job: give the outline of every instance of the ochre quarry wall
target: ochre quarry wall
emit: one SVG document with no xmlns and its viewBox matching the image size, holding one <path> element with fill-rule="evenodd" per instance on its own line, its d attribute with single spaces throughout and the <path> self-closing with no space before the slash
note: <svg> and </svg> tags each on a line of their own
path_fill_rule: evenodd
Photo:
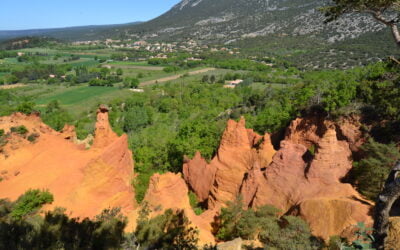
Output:
<svg viewBox="0 0 400 250">
<path fill-rule="evenodd" d="M 87 217 L 91 218 L 100 213 L 105 208 L 120 207 L 123 213 L 127 215 L 135 208 L 134 193 L 131 183 L 133 176 L 134 163 L 132 157 L 132 153 L 128 148 L 127 135 L 119 137 L 112 131 L 108 121 L 108 110 L 101 106 L 97 113 L 97 121 L 93 146 L 89 149 L 85 149 L 85 145 L 78 145 L 73 142 L 72 137 L 76 137 L 73 126 L 66 126 L 64 134 L 57 132 L 41 122 L 40 116 L 17 113 L 7 117 L 0 117 L 0 129 L 4 129 L 7 134 L 11 127 L 24 126 L 29 130 L 28 135 L 34 133 L 38 136 L 35 142 L 30 142 L 22 136 L 12 132 L 0 154 L 0 176 L 4 179 L 0 183 L 0 198 L 16 199 L 29 189 L 48 189 L 54 196 L 54 202 L 45 208 L 63 207 L 67 209 L 67 213 L 74 217 Z"/>
<path fill-rule="evenodd" d="M 287 130 L 286 135 L 277 152 L 273 148 L 269 133 L 261 137 L 252 130 L 245 128 L 245 121 L 243 117 L 239 122 L 228 121 L 226 129 L 222 137 L 220 146 L 216 155 L 209 164 L 197 153 L 193 160 L 187 160 L 183 167 L 184 178 L 192 190 L 196 193 L 200 200 L 208 202 L 209 209 L 225 206 L 227 201 L 231 201 L 241 195 L 246 206 L 255 208 L 265 205 L 272 205 L 280 209 L 282 214 L 291 214 L 300 216 L 308 222 L 314 235 L 328 241 L 330 236 L 339 235 L 346 236 L 354 225 L 361 221 L 372 224 L 371 211 L 373 203 L 365 199 L 349 184 L 342 183 L 341 179 L 346 176 L 352 167 L 352 148 L 356 149 L 362 142 L 359 126 L 353 122 L 342 121 L 338 124 L 318 118 L 307 118 L 294 120 Z M 211 186 L 205 185 L 211 183 Z"/>
</svg>

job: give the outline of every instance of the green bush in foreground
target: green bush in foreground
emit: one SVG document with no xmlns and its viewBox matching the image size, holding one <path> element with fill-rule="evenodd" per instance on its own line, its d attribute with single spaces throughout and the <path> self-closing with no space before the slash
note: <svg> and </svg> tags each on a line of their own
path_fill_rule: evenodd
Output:
<svg viewBox="0 0 400 250">
<path fill-rule="evenodd" d="M 69 218 L 65 213 L 65 209 L 61 208 L 57 208 L 53 211 L 46 212 L 43 218 L 38 213 L 40 207 L 45 204 L 52 202 L 53 197 L 48 191 L 29 190 L 16 201 L 0 200 L 0 249 L 120 249 L 125 240 L 124 229 L 127 223 L 126 218 L 120 214 L 120 208 L 107 209 L 93 219 L 89 219 Z"/>
<path fill-rule="evenodd" d="M 371 200 L 375 200 L 380 192 L 392 168 L 398 159 L 400 159 L 400 152 L 395 144 L 383 144 L 376 142 L 371 138 L 367 143 L 362 146 L 361 149 L 364 154 L 364 158 L 358 162 L 354 162 L 354 166 L 352 173 L 355 179 L 355 184 L 360 192 Z"/>
<path fill-rule="evenodd" d="M 228 241 L 240 237 L 245 240 L 258 240 L 264 244 L 266 248 L 287 249 L 319 249 L 321 243 L 312 237 L 308 224 L 300 218 L 293 216 L 288 216 L 278 217 L 279 210 L 271 206 L 265 206 L 261 207 L 256 210 L 252 209 L 245 210 L 241 199 L 240 198 L 233 202 L 229 202 L 227 207 L 222 209 L 219 218 L 219 227 L 216 237 L 221 240 Z"/>
<path fill-rule="evenodd" d="M 189 226 L 189 222 L 183 210 L 174 212 L 170 209 L 167 210 L 162 214 L 151 219 L 148 217 L 151 212 L 146 204 L 144 204 L 140 212 L 135 233 L 136 240 L 140 245 L 142 249 L 197 249 L 198 235 L 198 231 L 195 229 Z"/>
<path fill-rule="evenodd" d="M 50 192 L 46 191 L 34 190 L 28 190 L 24 195 L 20 196 L 16 202 L 15 203 L 11 212 L 11 217 L 15 219 L 20 219 L 24 216 L 35 211 L 40 208 L 45 204 L 52 203 L 53 201 L 53 196 Z"/>
</svg>

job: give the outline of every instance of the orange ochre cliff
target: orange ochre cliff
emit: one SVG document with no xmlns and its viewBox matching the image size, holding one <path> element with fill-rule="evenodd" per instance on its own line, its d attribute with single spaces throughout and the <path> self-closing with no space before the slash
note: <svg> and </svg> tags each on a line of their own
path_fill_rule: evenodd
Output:
<svg viewBox="0 0 400 250">
<path fill-rule="evenodd" d="M 193 160 L 186 160 L 183 170 L 185 180 L 201 201 L 207 201 L 209 208 L 221 207 L 241 195 L 246 206 L 255 208 L 265 205 L 272 205 L 280 209 L 283 214 L 299 215 L 308 222 L 314 235 L 328 241 L 330 236 L 337 235 L 346 236 L 357 222 L 372 223 L 371 213 L 372 203 L 364 198 L 349 184 L 342 183 L 341 179 L 346 176 L 352 166 L 352 153 L 351 149 L 360 143 L 361 135 L 357 132 L 359 128 L 355 125 L 349 126 L 344 122 L 339 124 L 315 118 L 294 120 L 287 130 L 285 138 L 280 144 L 279 150 L 275 151 L 269 134 L 262 136 L 245 127 L 245 122 L 243 118 L 238 122 L 229 120 L 216 155 L 209 164 L 197 153 Z"/>
<path fill-rule="evenodd" d="M 325 240 L 334 235 L 346 236 L 357 222 L 372 223 L 371 210 L 373 203 L 361 196 L 350 184 L 342 183 L 341 179 L 346 176 L 352 166 L 352 152 L 356 151 L 363 142 L 357 119 L 340 121 L 336 123 L 317 118 L 300 118 L 293 121 L 287 130 L 284 140 L 280 142 L 280 149 L 274 150 L 269 133 L 262 136 L 245 127 L 245 121 L 243 117 L 238 123 L 229 119 L 216 155 L 209 163 L 198 152 L 192 160 L 186 159 L 183 168 L 183 175 L 170 173 L 156 174 L 151 178 L 149 187 L 144 200 L 153 211 L 153 216 L 161 213 L 167 209 L 183 210 L 193 226 L 199 229 L 200 244 L 215 243 L 212 233 L 212 223 L 220 208 L 241 195 L 246 206 L 256 208 L 265 205 L 272 205 L 280 209 L 282 214 L 288 214 L 300 216 L 308 222 L 314 235 Z M 104 209 L 112 207 L 121 207 L 122 212 L 130 219 L 131 226 L 135 224 L 139 208 L 134 201 L 134 191 L 131 184 L 133 176 L 133 164 L 132 153 L 128 148 L 127 135 L 119 137 L 112 131 L 108 121 L 108 110 L 103 106 L 98 109 L 94 143 L 88 150 L 86 145 L 77 143 L 74 127 L 65 126 L 63 133 L 56 132 L 44 124 L 37 115 L 28 116 L 18 113 L 8 117 L 0 117 L 0 128 L 9 133 L 11 127 L 24 125 L 30 132 L 38 135 L 36 142 L 32 143 L 13 132 L 0 153 L 0 172 L 3 179 L 0 183 L 0 198 L 9 198 L 13 200 L 30 188 L 47 189 L 54 194 L 55 200 L 51 207 L 65 207 L 72 216 L 81 217 L 92 217 L 98 214 Z M 208 205 L 208 210 L 198 217 L 192 210 L 188 196 L 189 189 L 195 193 L 200 201 Z"/>
<path fill-rule="evenodd" d="M 48 189 L 54 196 L 54 202 L 47 208 L 62 207 L 67 208 L 67 213 L 75 217 L 93 217 L 101 213 L 103 209 L 114 207 L 120 207 L 123 213 L 126 214 L 133 210 L 135 206 L 133 189 L 131 183 L 133 176 L 133 164 L 132 154 L 128 147 L 127 135 L 119 137 L 112 131 L 108 121 L 108 110 L 102 106 L 98 111 L 94 142 L 92 147 L 87 150 L 84 145 L 78 145 L 70 141 L 71 137 L 76 137 L 73 126 L 65 126 L 65 133 L 58 133 L 43 123 L 37 115 L 26 115 L 19 113 L 0 118 L 0 129 L 4 129 L 6 133 L 10 131 L 11 127 L 25 126 L 28 130 L 28 134 L 36 134 L 37 140 L 33 143 L 13 132 L 0 154 L 0 176 L 4 179 L 0 183 L 0 198 L 16 199 L 29 189 Z"/>
</svg>

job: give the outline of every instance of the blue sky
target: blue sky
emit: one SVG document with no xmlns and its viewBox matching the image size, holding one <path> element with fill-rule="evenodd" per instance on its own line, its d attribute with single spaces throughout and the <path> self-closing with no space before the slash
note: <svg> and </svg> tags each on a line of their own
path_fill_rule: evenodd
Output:
<svg viewBox="0 0 400 250">
<path fill-rule="evenodd" d="M 64 27 L 99 24 L 115 24 L 149 20 L 156 17 L 170 9 L 170 8 L 181 0 L 0 0 L 0 30 L 9 30 L 47 28 Z"/>
</svg>

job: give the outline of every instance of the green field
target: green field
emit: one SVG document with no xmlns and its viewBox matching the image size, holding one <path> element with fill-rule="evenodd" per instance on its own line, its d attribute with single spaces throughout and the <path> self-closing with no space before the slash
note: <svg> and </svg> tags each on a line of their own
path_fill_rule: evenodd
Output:
<svg viewBox="0 0 400 250">
<path fill-rule="evenodd" d="M 91 111 L 96 109 L 99 104 L 107 103 L 117 98 L 125 98 L 133 94 L 128 89 L 121 89 L 114 87 L 98 87 L 81 86 L 77 87 L 71 87 L 67 88 L 63 87 L 58 87 L 54 89 L 50 93 L 48 88 L 43 88 L 41 92 L 35 94 L 39 96 L 34 100 L 40 110 L 44 109 L 47 104 L 52 101 L 56 100 L 60 102 L 61 106 L 75 116 L 79 116 L 83 112 Z"/>
<path fill-rule="evenodd" d="M 84 102 L 89 99 L 114 92 L 119 90 L 118 88 L 110 87 L 90 87 L 86 86 L 84 87 L 80 87 L 74 88 L 58 94 L 49 96 L 42 98 L 37 99 L 36 102 L 37 104 L 41 105 L 49 103 L 50 101 L 57 100 L 63 105 L 71 105 L 79 103 Z"/>
</svg>

